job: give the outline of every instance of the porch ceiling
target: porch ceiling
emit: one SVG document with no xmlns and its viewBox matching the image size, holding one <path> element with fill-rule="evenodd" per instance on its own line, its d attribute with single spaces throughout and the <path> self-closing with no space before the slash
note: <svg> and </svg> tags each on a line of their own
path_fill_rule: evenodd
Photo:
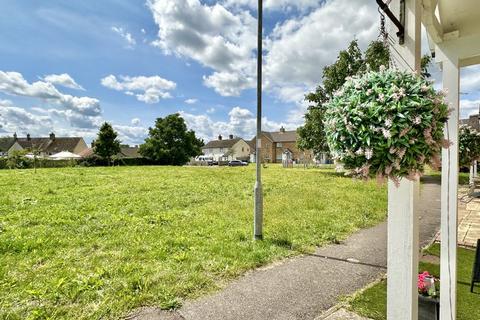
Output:
<svg viewBox="0 0 480 320">
<path fill-rule="evenodd" d="M 436 45 L 440 45 L 444 49 L 458 56 L 461 67 L 480 63 L 480 2 L 477 0 L 462 0 L 458 1 L 446 0 L 422 0 L 423 10 L 422 21 L 427 31 L 431 45 L 431 50 Z"/>
</svg>

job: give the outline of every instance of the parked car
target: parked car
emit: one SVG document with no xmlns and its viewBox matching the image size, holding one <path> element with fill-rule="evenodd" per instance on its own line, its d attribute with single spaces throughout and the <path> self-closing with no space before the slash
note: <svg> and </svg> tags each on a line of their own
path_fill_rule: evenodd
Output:
<svg viewBox="0 0 480 320">
<path fill-rule="evenodd" d="M 208 160 L 207 162 L 208 166 L 212 166 L 220 164 L 217 162 L 219 161 L 212 160 Z"/>
<path fill-rule="evenodd" d="M 244 162 L 240 160 L 232 160 L 228 162 L 228 166 L 246 166 L 249 164 L 246 162 Z"/>
</svg>

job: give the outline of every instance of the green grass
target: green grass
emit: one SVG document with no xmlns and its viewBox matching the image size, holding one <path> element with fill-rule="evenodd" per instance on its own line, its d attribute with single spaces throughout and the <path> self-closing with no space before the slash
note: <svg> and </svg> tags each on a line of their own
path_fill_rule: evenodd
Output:
<svg viewBox="0 0 480 320">
<path fill-rule="evenodd" d="M 479 316 L 478 310 L 480 303 L 480 293 L 470 293 L 470 284 L 475 253 L 473 250 L 458 248 L 457 301 L 457 320 L 478 320 Z M 386 319 L 386 298 L 387 284 L 384 280 L 353 297 L 350 303 L 350 309 L 355 312 L 366 317 L 376 320 L 382 320 Z M 439 277 L 440 273 L 439 265 L 421 262 L 419 268 L 421 272 L 427 270 L 434 276 Z M 427 252 L 433 255 L 439 256 L 440 252 L 439 245 L 433 245 Z M 480 291 L 477 285 L 476 292 Z"/>
<path fill-rule="evenodd" d="M 35 175 L 32 170 L 0 171 L 0 319 L 71 318 L 80 319 L 117 318 L 138 307 L 152 305 L 168 308 L 178 307 L 184 299 L 194 298 L 222 287 L 230 280 L 248 270 L 282 258 L 313 250 L 315 246 L 340 241 L 358 229 L 374 225 L 386 217 L 386 190 L 372 182 L 365 183 L 340 176 L 330 170 L 312 169 L 285 169 L 272 165 L 263 170 L 265 201 L 265 240 L 261 243 L 252 241 L 254 167 L 243 168 L 139 167 L 40 169 Z"/>
</svg>

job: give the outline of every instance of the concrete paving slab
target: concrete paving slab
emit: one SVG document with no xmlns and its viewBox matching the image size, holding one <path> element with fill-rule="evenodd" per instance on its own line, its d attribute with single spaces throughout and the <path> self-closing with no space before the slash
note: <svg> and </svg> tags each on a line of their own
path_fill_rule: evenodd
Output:
<svg viewBox="0 0 480 320">
<path fill-rule="evenodd" d="M 369 320 L 368 318 L 362 317 L 356 314 L 346 310 L 342 308 L 330 315 L 325 318 L 318 318 L 314 320 Z"/>
</svg>

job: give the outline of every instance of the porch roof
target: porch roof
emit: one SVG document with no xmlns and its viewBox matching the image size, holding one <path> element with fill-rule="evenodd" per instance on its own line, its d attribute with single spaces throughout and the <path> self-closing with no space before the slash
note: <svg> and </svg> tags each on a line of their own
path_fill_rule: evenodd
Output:
<svg viewBox="0 0 480 320">
<path fill-rule="evenodd" d="M 422 0 L 423 8 L 422 21 L 427 31 L 429 40 L 430 49 L 434 52 L 436 45 L 441 45 L 442 49 L 454 54 L 459 60 L 459 66 L 462 67 L 476 64 L 480 64 L 480 48 L 478 44 L 480 41 L 480 13 L 478 0 L 464 0 L 460 1 L 442 0 Z"/>
</svg>

